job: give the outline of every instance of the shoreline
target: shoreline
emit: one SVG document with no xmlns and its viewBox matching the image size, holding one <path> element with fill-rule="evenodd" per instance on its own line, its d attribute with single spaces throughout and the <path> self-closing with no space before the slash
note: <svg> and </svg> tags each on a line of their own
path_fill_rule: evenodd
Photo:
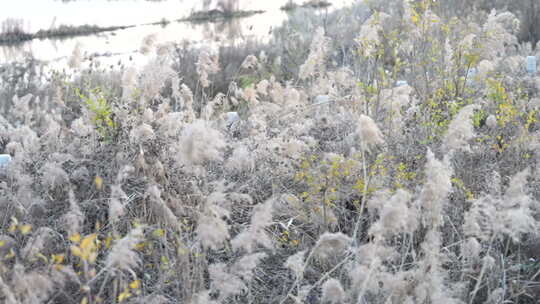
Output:
<svg viewBox="0 0 540 304">
<path fill-rule="evenodd" d="M 137 25 L 104 27 L 100 27 L 96 25 L 68 26 L 66 25 L 62 25 L 55 29 L 45 30 L 40 30 L 35 33 L 28 33 L 21 31 L 17 31 L 0 34 L 0 45 L 12 45 L 19 44 L 36 39 L 62 38 L 66 38 L 80 36 L 84 36 L 125 29 L 134 27 Z"/>
</svg>

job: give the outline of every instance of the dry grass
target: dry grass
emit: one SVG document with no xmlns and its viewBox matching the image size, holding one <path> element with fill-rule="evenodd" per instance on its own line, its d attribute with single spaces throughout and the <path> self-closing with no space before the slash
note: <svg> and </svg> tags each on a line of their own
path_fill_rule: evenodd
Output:
<svg viewBox="0 0 540 304">
<path fill-rule="evenodd" d="M 321 303 L 535 303 L 540 280 L 537 254 L 540 201 L 539 159 L 539 75 L 529 76 L 522 63 L 534 52 L 525 45 L 506 47 L 517 41 L 514 15 L 501 12 L 471 20 L 447 20 L 425 6 L 393 6 L 380 2 L 381 10 L 361 24 L 352 43 L 341 41 L 355 23 L 310 29 L 297 27 L 298 17 L 276 32 L 276 41 L 284 42 L 267 53 L 234 54 L 234 49 L 222 49 L 219 54 L 209 52 L 153 51 L 151 37 L 144 41 L 150 61 L 144 68 L 109 72 L 83 69 L 75 81 L 58 72 L 44 91 L 28 86 L 35 94 L 28 94 L 18 85 L 4 87 L 3 93 L 16 95 L 0 117 L 0 151 L 14 157 L 7 169 L 0 168 L 0 301 L 7 303 Z M 465 78 L 471 68 L 479 69 L 472 82 Z M 306 45 L 306 52 L 293 53 L 291 46 Z M 6 81 L 19 69 L 3 71 Z M 191 74 L 182 64 L 192 62 Z M 407 85 L 395 86 L 398 80 L 407 80 Z M 362 14 L 342 18 L 362 19 Z"/>
</svg>

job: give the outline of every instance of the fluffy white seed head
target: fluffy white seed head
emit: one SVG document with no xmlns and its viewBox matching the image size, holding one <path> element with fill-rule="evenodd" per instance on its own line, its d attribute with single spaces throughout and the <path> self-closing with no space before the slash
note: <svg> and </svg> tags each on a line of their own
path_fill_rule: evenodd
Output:
<svg viewBox="0 0 540 304">
<path fill-rule="evenodd" d="M 223 135 L 218 131 L 209 126 L 207 122 L 201 120 L 197 120 L 191 124 L 187 125 L 182 132 L 178 146 L 180 154 L 179 155 L 179 162 L 188 165 L 201 165 L 208 161 L 222 161 L 222 152 L 226 145 Z"/>
<path fill-rule="evenodd" d="M 321 235 L 315 246 L 313 254 L 317 258 L 322 261 L 327 261 L 339 256 L 345 253 L 352 241 L 352 239 L 346 235 L 340 232 L 338 233 L 331 233 L 327 232 Z"/>
<path fill-rule="evenodd" d="M 469 151 L 470 149 L 468 141 L 475 137 L 474 127 L 472 119 L 475 110 L 479 108 L 479 106 L 475 104 L 471 105 L 468 105 L 462 108 L 458 113 L 455 118 L 451 121 L 446 134 L 443 140 L 444 142 L 444 146 L 447 151 L 453 151 L 462 150 Z"/>
<path fill-rule="evenodd" d="M 331 278 L 325 282 L 322 286 L 322 295 L 321 302 L 324 303 L 338 304 L 342 303 L 345 299 L 346 295 L 344 290 L 341 284 L 337 279 Z"/>
<path fill-rule="evenodd" d="M 371 146 L 379 145 L 384 143 L 384 138 L 382 133 L 375 122 L 370 117 L 362 114 L 359 118 L 358 131 L 360 138 L 362 142 L 362 148 L 368 151 Z"/>
</svg>

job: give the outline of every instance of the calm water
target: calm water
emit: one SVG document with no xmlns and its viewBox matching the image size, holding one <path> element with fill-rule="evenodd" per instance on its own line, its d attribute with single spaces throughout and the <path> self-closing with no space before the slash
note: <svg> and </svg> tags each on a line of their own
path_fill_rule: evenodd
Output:
<svg viewBox="0 0 540 304">
<path fill-rule="evenodd" d="M 0 22 L 9 18 L 23 19 L 25 30 L 29 32 L 52 28 L 59 25 L 83 25 L 116 26 L 137 25 L 128 29 L 60 40 L 56 39 L 34 40 L 15 46 L 0 46 L 0 64 L 21 60 L 29 53 L 38 59 L 48 61 L 56 65 L 64 65 L 78 43 L 83 54 L 101 56 L 111 62 L 131 56 L 136 61 L 144 57 L 138 52 L 143 38 L 151 34 L 155 34 L 159 43 L 188 41 L 196 45 L 207 44 L 234 43 L 253 38 L 264 40 L 269 39 L 272 28 L 281 25 L 288 15 L 278 9 L 289 0 L 238 0 L 241 10 L 264 10 L 266 13 L 246 18 L 238 19 L 225 23 L 212 23 L 195 25 L 185 22 L 172 22 L 164 27 L 160 25 L 146 25 L 163 19 L 174 20 L 186 17 L 193 11 L 202 9 L 203 0 L 170 0 L 156 1 L 134 0 L 81 0 L 66 2 L 55 0 L 3 0 L 0 12 Z M 332 10 L 351 3 L 356 0 L 333 0 Z M 216 3 L 211 3 L 210 8 L 216 7 Z"/>
</svg>

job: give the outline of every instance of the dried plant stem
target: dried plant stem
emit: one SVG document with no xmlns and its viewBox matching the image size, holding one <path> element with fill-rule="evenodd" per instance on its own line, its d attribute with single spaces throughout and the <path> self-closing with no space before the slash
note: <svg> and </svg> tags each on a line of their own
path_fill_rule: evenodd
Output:
<svg viewBox="0 0 540 304">
<path fill-rule="evenodd" d="M 365 152 L 363 148 L 361 152 L 362 164 L 362 169 L 364 182 L 364 186 L 362 192 L 362 197 L 357 221 L 356 221 L 352 239 L 353 239 L 353 244 L 357 244 L 357 237 L 359 230 L 362 218 L 362 214 L 364 210 L 366 202 L 366 197 L 369 181 L 368 182 L 367 169 L 366 163 Z"/>
<path fill-rule="evenodd" d="M 113 294 L 112 292 L 113 296 L 113 303 L 117 303 L 117 300 L 118 296 L 117 298 L 119 288 L 118 284 L 119 284 L 118 280 L 113 280 Z"/>
<path fill-rule="evenodd" d="M 503 254 L 500 254 L 501 263 L 502 267 L 502 283 L 501 281 L 502 289 L 502 298 L 504 299 L 505 296 L 507 292 L 507 283 L 506 285 L 507 279 L 507 275 L 505 267 L 505 258 Z"/>
<path fill-rule="evenodd" d="M 362 299 L 366 291 L 367 287 L 367 285 L 373 272 L 375 263 L 378 259 L 376 258 L 370 263 L 369 270 L 369 271 L 363 283 L 362 282 L 362 287 L 358 295 L 357 302 L 357 303 L 361 303 L 362 301 Z"/>
<path fill-rule="evenodd" d="M 487 264 L 488 263 L 484 262 L 474 288 L 472 292 L 471 293 L 471 297 L 468 304 L 472 304 L 478 291 L 479 291 L 481 284 L 483 278 L 487 269 Z M 496 235 L 494 234 L 493 234 L 489 243 L 490 245 L 486 253 L 486 256 L 488 256 L 490 251 L 492 247 L 492 245 Z"/>
<path fill-rule="evenodd" d="M 317 287 L 318 286 L 325 280 L 334 272 L 347 262 L 354 256 L 352 253 L 349 253 L 348 255 L 344 257 L 342 261 L 337 264 L 323 275 L 321 277 L 318 281 L 314 283 L 307 294 Z M 303 300 L 305 299 L 300 299 Z"/>
<path fill-rule="evenodd" d="M 322 201 L 323 217 L 323 232 L 325 232 L 328 230 L 327 217 L 327 206 L 326 202 L 327 196 L 327 191 L 328 187 L 325 187 L 324 189 L 324 193 Z M 326 183 L 327 185 L 329 184 L 327 183 Z"/>
<path fill-rule="evenodd" d="M 86 292 L 86 297 L 88 301 L 88 304 L 92 304 L 93 303 L 92 298 L 90 283 L 92 280 L 89 276 L 89 271 L 88 266 L 89 266 L 87 261 L 83 261 L 83 268 L 84 276 L 86 280 L 85 286 Z"/>
<path fill-rule="evenodd" d="M 291 287 L 287 293 L 287 294 L 280 303 L 280 304 L 284 304 L 289 297 L 292 297 L 292 293 L 295 288 L 299 291 L 300 284 L 303 278 L 303 275 L 307 266 L 309 263 L 312 257 L 315 252 L 316 251 L 312 249 L 309 255 L 306 259 L 303 265 L 302 269 L 299 273 Z"/>
<path fill-rule="evenodd" d="M 404 233 L 403 236 L 404 242 L 407 242 L 407 245 L 403 247 L 405 249 L 402 254 L 402 260 L 399 269 L 400 273 L 402 271 L 404 266 L 405 266 L 405 262 L 409 252 L 411 249 L 413 241 L 414 233 L 412 232 L 410 233 Z M 405 236 L 409 236 L 408 238 Z"/>
</svg>

